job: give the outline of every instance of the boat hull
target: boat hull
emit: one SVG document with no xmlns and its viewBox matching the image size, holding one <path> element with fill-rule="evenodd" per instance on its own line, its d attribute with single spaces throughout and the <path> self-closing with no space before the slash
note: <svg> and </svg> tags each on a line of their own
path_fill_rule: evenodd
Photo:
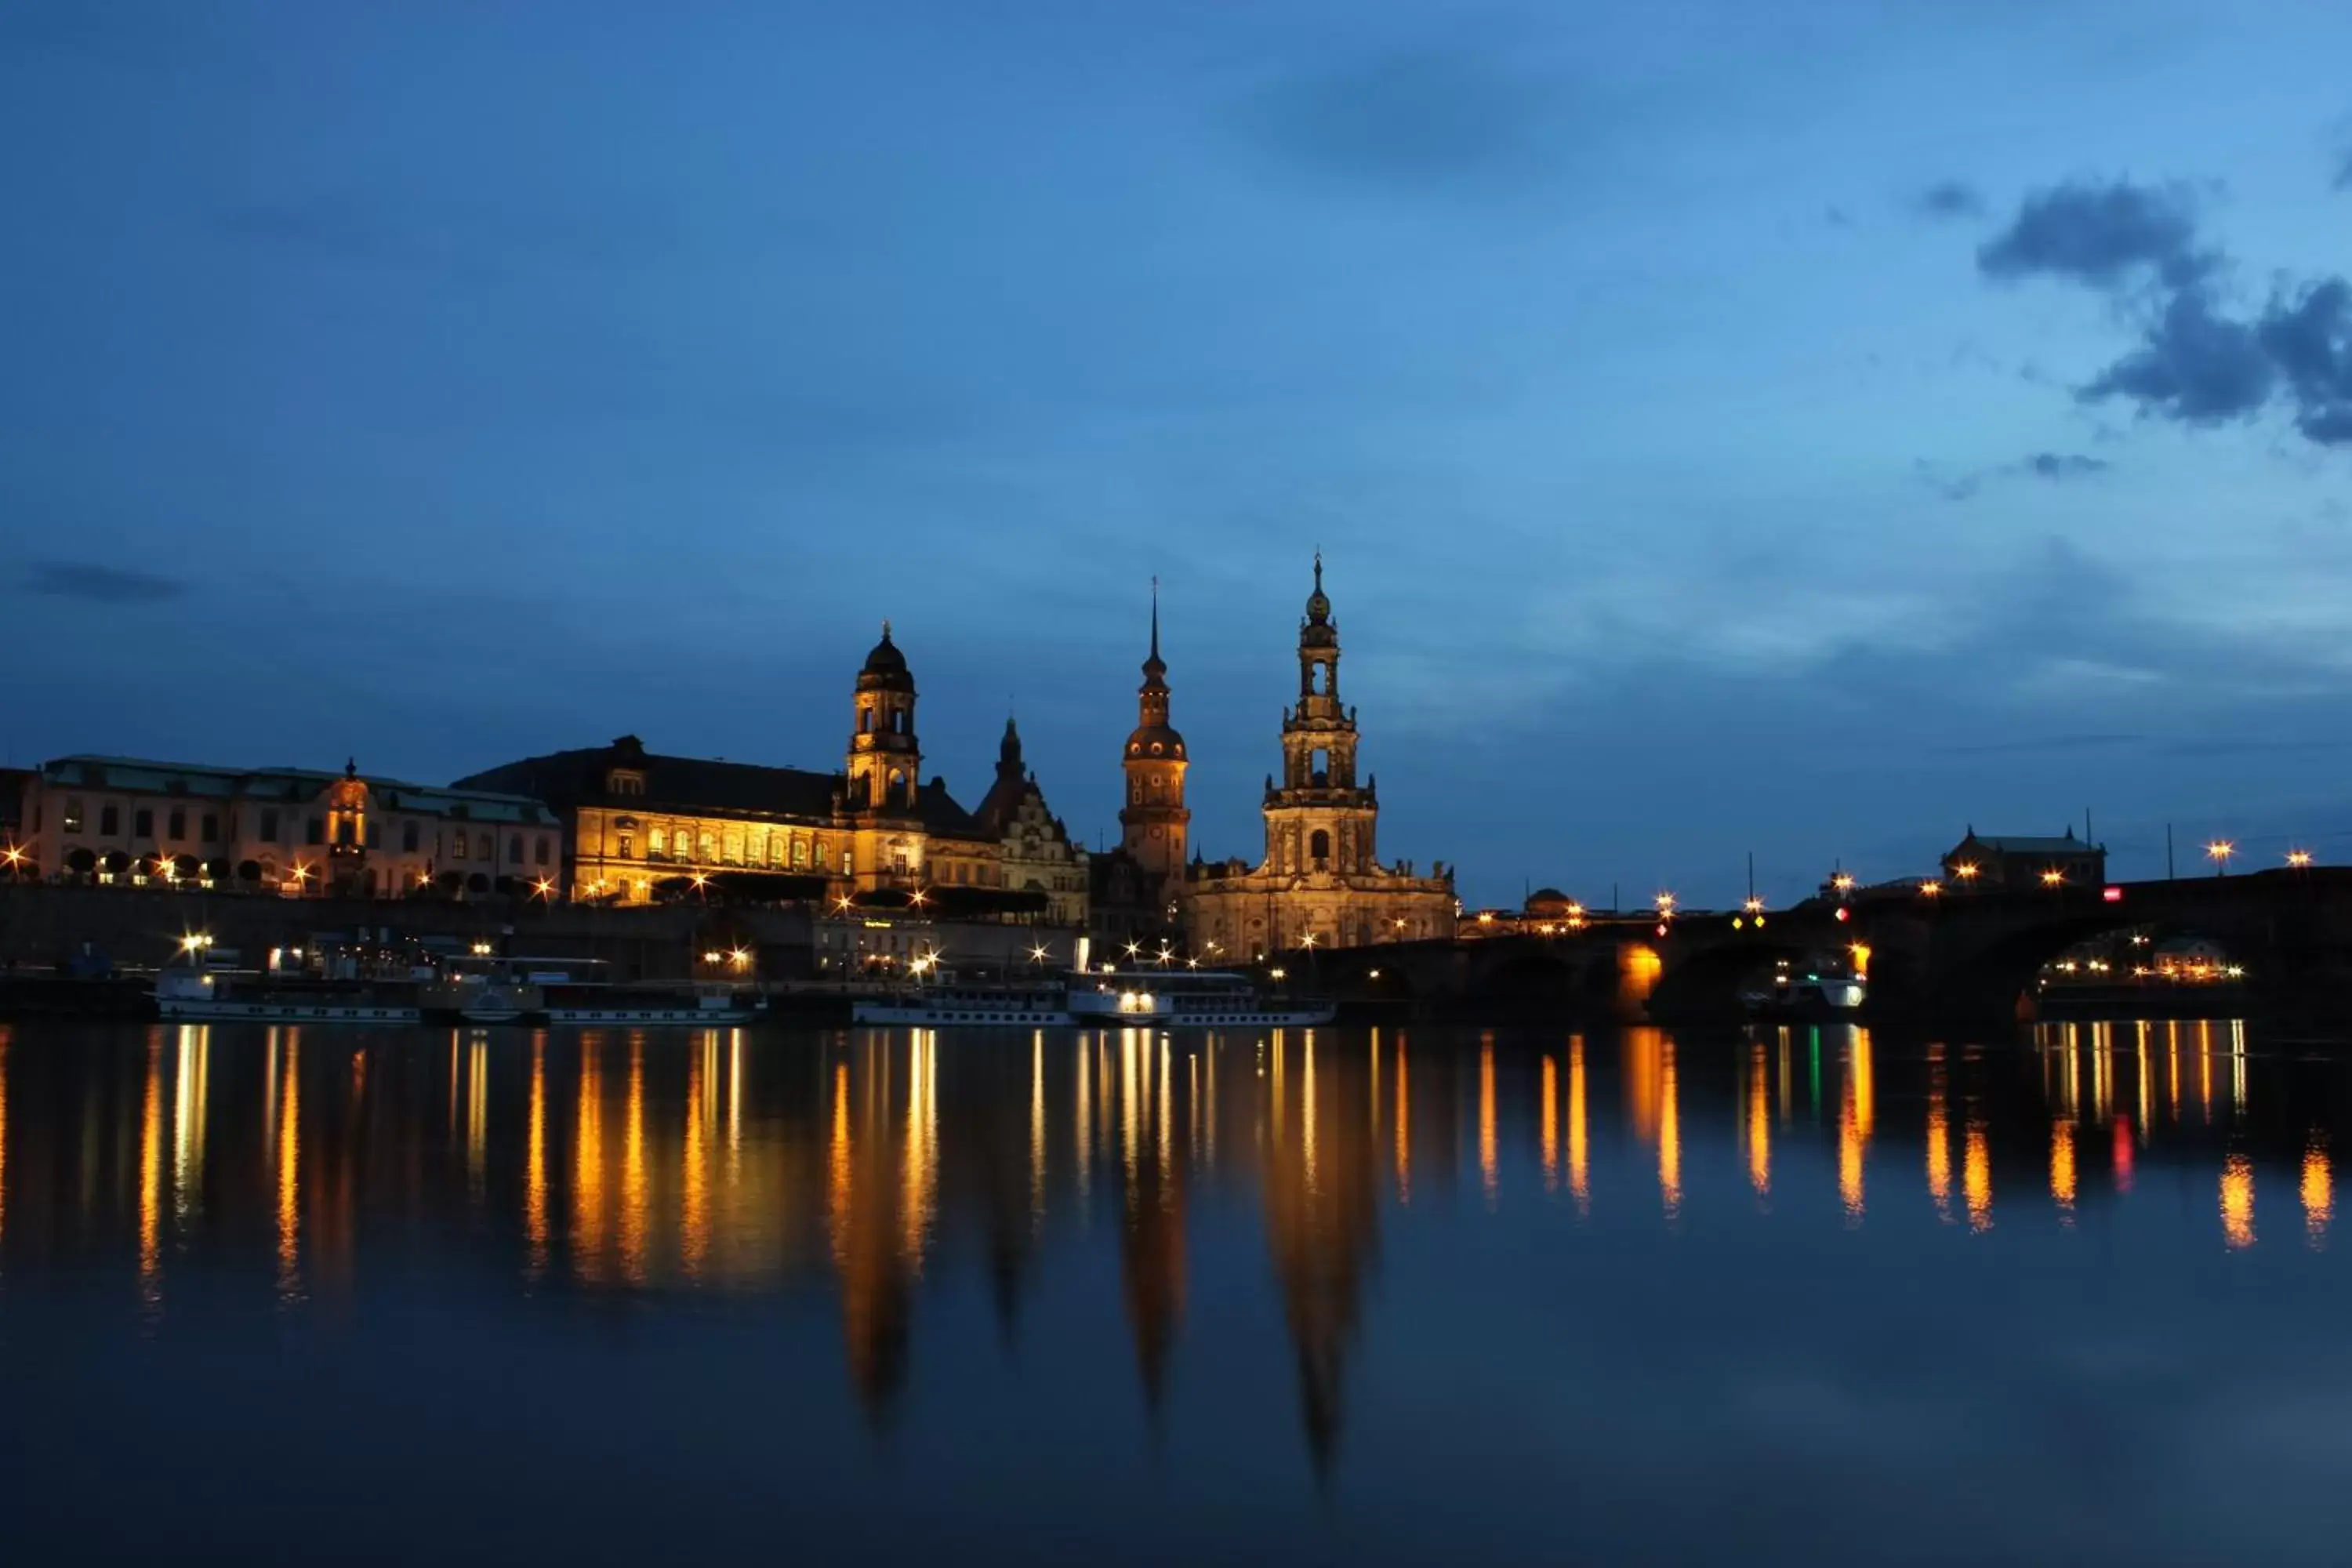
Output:
<svg viewBox="0 0 2352 1568">
<path fill-rule="evenodd" d="M 968 1007 L 934 1007 L 899 1003 L 858 1002 L 853 1005 L 853 1021 L 858 1025 L 950 1028 L 1021 1027 L 1150 1028 L 1169 1032 L 1202 1031 L 1233 1028 L 1306 1028 L 1330 1023 L 1333 1008 L 1266 1009 L 1205 1016 L 1076 1015 L 1065 1008 L 1041 1007 L 997 1010 Z"/>
</svg>

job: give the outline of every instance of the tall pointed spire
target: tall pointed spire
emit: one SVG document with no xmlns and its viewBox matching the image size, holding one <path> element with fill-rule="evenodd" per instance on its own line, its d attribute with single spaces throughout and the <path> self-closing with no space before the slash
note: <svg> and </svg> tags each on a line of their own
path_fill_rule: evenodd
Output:
<svg viewBox="0 0 2352 1568">
<path fill-rule="evenodd" d="M 1159 634 L 1158 598 L 1159 581 L 1155 574 L 1151 580 L 1150 641 L 1150 658 L 1154 661 L 1160 660 Z"/>
<path fill-rule="evenodd" d="M 1158 579 L 1155 574 L 1151 582 L 1150 636 L 1149 655 L 1141 668 L 1146 678 L 1145 690 L 1164 689 L 1165 664 L 1160 655 L 1158 605 Z"/>
</svg>

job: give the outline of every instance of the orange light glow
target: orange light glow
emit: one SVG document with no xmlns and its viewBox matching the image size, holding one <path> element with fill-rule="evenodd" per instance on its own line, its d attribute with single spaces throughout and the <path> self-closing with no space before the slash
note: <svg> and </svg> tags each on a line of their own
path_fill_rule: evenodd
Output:
<svg viewBox="0 0 2352 1568">
<path fill-rule="evenodd" d="M 2323 1249 L 2332 1215 L 2332 1171 L 2328 1152 L 2319 1135 L 2315 1134 L 2305 1154 L 2300 1181 L 2300 1194 L 2305 1213 L 2307 1245 L 2315 1250 Z"/>
<path fill-rule="evenodd" d="M 1568 1102 L 1568 1157 L 1570 1191 L 1578 1205 L 1580 1218 L 1590 1214 L 1588 1107 L 1583 1038 L 1580 1036 L 1570 1037 Z"/>
<path fill-rule="evenodd" d="M 1975 863 L 1962 863 L 1953 868 L 1953 874 L 1963 882 L 1971 881 L 1979 874 L 1979 868 Z"/>
<path fill-rule="evenodd" d="M 1969 1119 L 1965 1130 L 1963 1161 L 1963 1191 L 1971 1230 L 1979 1233 L 1990 1229 L 1993 1222 L 1990 1155 L 1986 1127 L 1980 1120 Z"/>
<path fill-rule="evenodd" d="M 2062 1225 L 2071 1226 L 2076 1199 L 2077 1175 L 2074 1121 L 2062 1119 L 2053 1124 L 2050 1161 L 2050 1185 L 2053 1197 L 2058 1207 Z"/>
<path fill-rule="evenodd" d="M 2254 1209 L 2254 1176 L 2250 1158 L 2242 1152 L 2227 1156 L 2220 1182 L 2220 1207 L 2226 1246 L 2234 1250 L 2249 1248 L 2255 1243 Z"/>
</svg>

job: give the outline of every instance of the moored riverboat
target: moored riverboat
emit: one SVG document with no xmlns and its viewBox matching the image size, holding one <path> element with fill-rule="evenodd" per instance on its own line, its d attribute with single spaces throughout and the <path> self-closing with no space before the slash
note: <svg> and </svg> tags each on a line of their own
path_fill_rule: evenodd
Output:
<svg viewBox="0 0 2352 1568">
<path fill-rule="evenodd" d="M 948 1027 L 1019 1026 L 1188 1029 L 1312 1026 L 1331 1022 L 1336 1007 L 1327 1000 L 1262 995 L 1248 974 L 1232 972 L 1142 970 L 1070 974 L 1052 980 L 996 983 L 967 982 L 950 976 L 922 979 L 853 1004 L 853 1019 L 858 1024 Z"/>
</svg>

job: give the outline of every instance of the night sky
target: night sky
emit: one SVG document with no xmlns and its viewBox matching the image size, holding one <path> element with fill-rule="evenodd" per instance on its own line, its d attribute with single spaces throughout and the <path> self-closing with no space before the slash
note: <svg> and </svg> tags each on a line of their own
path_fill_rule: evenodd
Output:
<svg viewBox="0 0 2352 1568">
<path fill-rule="evenodd" d="M 446 779 L 521 755 L 635 732 L 658 752 L 836 767 L 855 669 L 887 616 L 919 679 L 927 765 L 975 802 L 1010 706 L 1049 799 L 1089 845 L 1114 822 L 1155 573 L 1201 850 L 1253 857 L 1312 552 L 1322 547 L 1390 857 L 1459 862 L 1471 901 L 1516 901 L 1527 879 L 1586 896 L 1736 898 L 1750 848 L 1768 894 L 1806 892 L 1837 858 L 1869 879 L 1920 871 L 1963 830 L 2056 833 L 2091 809 L 2125 876 L 2162 872 L 2164 835 L 2234 834 L 2259 865 L 2294 843 L 2352 858 L 2352 5 L 2165 0 L 1429 6 L 1400 5 L 89 5 L 22 1 L 0 10 L 0 140 L 9 150 L 7 246 L 0 253 L 0 620 L 9 658 L 0 747 L 16 765 L 79 751 Z"/>
</svg>

